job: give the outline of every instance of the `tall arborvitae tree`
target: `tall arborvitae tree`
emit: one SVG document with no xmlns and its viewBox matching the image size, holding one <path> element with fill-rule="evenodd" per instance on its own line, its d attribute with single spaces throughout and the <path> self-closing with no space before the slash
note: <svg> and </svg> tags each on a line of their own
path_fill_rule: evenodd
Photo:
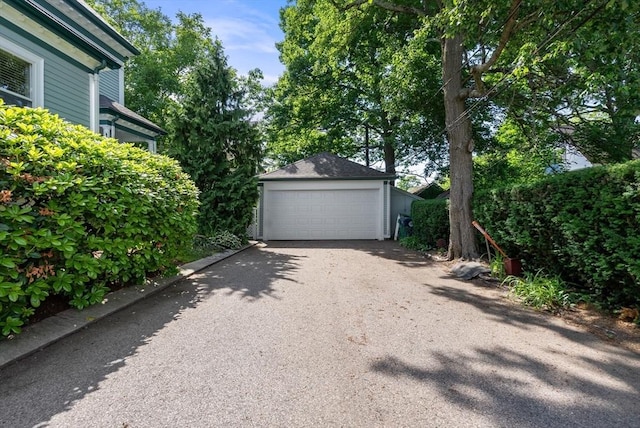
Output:
<svg viewBox="0 0 640 428">
<path fill-rule="evenodd" d="M 177 103 L 168 116 L 168 150 L 170 155 L 179 160 L 184 170 L 189 173 L 201 192 L 200 198 L 201 204 L 199 223 L 199 232 L 204 235 L 211 235 L 224 230 L 243 236 L 252 219 L 252 211 L 258 196 L 256 175 L 261 158 L 261 143 L 258 130 L 251 122 L 251 112 L 245 107 L 247 83 L 241 84 L 233 69 L 228 66 L 221 44 L 217 41 L 214 46 L 186 76 L 186 94 Z"/>
</svg>

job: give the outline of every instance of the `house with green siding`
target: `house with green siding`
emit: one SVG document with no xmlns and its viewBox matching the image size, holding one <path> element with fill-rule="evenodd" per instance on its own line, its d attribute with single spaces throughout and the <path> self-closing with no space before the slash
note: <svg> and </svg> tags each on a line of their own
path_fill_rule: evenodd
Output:
<svg viewBox="0 0 640 428">
<path fill-rule="evenodd" d="M 97 133 L 123 141 L 145 144 L 152 152 L 156 152 L 156 139 L 165 133 L 159 126 L 125 107 L 124 90 L 124 64 L 128 58 L 140 54 L 138 50 L 82 0 L 0 0 L 0 97 L 7 104 L 30 107 L 43 107 L 70 122 L 85 126 Z"/>
</svg>

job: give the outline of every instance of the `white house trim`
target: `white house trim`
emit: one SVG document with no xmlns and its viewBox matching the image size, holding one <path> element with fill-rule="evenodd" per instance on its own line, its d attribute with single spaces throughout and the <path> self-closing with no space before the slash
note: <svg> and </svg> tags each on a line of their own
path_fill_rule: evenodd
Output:
<svg viewBox="0 0 640 428">
<path fill-rule="evenodd" d="M 154 140 L 150 139 L 146 141 L 148 147 L 148 151 L 155 154 L 156 152 L 157 154 L 157 142 Z"/>
<path fill-rule="evenodd" d="M 0 36 L 0 49 L 1 49 L 14 55 L 31 64 L 30 74 L 30 99 L 33 107 L 44 107 L 44 60 L 38 56 L 18 45 Z"/>
<path fill-rule="evenodd" d="M 4 18 L 18 25 L 26 31 L 63 53 L 92 69 L 99 66 L 102 62 L 87 54 L 83 51 L 54 33 L 0 0 L 0 12 Z"/>
</svg>

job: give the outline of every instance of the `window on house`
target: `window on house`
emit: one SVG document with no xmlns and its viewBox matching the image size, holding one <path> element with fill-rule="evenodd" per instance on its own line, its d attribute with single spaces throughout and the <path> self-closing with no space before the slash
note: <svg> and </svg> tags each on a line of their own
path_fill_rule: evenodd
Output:
<svg viewBox="0 0 640 428">
<path fill-rule="evenodd" d="M 31 107 L 33 103 L 32 91 L 33 87 L 32 78 L 32 63 L 3 50 L 0 50 L 0 97 L 8 104 L 25 107 Z"/>
</svg>

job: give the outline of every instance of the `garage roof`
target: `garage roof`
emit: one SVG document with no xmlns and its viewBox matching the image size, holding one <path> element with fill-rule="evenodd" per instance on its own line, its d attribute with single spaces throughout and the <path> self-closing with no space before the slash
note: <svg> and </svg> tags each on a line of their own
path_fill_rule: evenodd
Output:
<svg viewBox="0 0 640 428">
<path fill-rule="evenodd" d="M 334 180 L 338 179 L 359 180 L 392 180 L 396 178 L 395 174 L 384 173 L 340 157 L 327 152 L 323 152 L 314 156 L 295 162 L 275 171 L 258 176 L 260 181 L 293 180 Z"/>
</svg>

